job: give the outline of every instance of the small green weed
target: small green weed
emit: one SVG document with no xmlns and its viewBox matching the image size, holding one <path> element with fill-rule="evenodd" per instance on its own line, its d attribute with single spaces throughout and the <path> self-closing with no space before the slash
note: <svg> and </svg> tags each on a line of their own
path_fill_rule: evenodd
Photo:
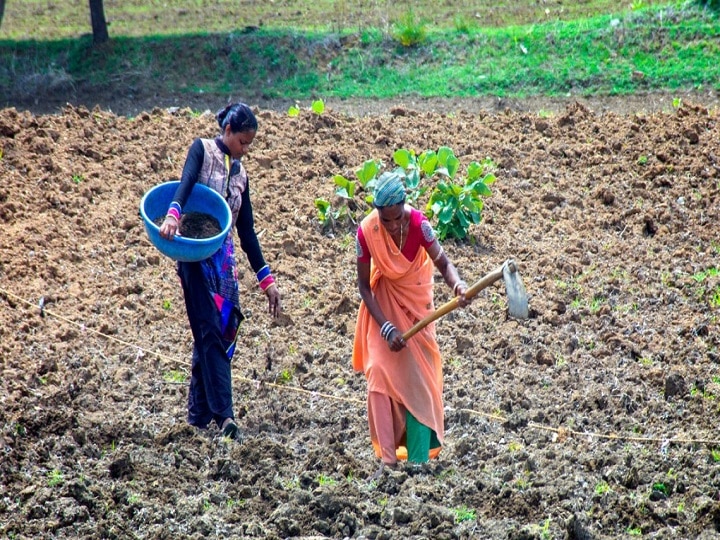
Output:
<svg viewBox="0 0 720 540">
<path fill-rule="evenodd" d="M 595 489 L 594 491 L 596 495 L 602 495 L 611 491 L 611 489 L 608 483 L 604 481 L 602 481 L 597 484 L 596 483 Z"/>
<path fill-rule="evenodd" d="M 628 527 L 627 531 L 626 531 L 628 535 L 633 536 L 642 536 L 642 530 L 638 527 Z"/>
<path fill-rule="evenodd" d="M 508 450 L 511 452 L 518 452 L 522 450 L 523 446 L 519 443 L 515 441 L 511 441 L 508 445 Z"/>
<path fill-rule="evenodd" d="M 187 382 L 187 375 L 184 371 L 176 370 L 171 370 L 163 373 L 163 380 L 167 382 L 172 383 L 181 384 Z"/>
<path fill-rule="evenodd" d="M 286 369 L 282 370 L 278 377 L 278 383 L 281 384 L 287 384 L 291 382 L 293 378 L 294 373 L 294 369 Z"/>
<path fill-rule="evenodd" d="M 48 484 L 50 487 L 54 487 L 60 485 L 64 482 L 64 477 L 61 471 L 57 469 L 53 469 L 47 473 Z"/>
<path fill-rule="evenodd" d="M 476 513 L 474 509 L 470 509 L 464 505 L 460 507 L 453 509 L 455 516 L 456 522 L 460 523 L 462 522 L 476 520 Z"/>
<path fill-rule="evenodd" d="M 714 463 L 716 463 L 720 462 L 720 449 L 716 448 L 712 448 L 710 454 L 711 454 L 711 458 Z"/>
<path fill-rule="evenodd" d="M 322 115 L 325 111 L 325 102 L 321 99 L 312 101 L 310 108 L 310 111 L 314 114 L 318 116 Z M 298 117 L 302 111 L 297 103 L 289 107 L 287 113 L 289 117 Z"/>
<path fill-rule="evenodd" d="M 171 301 L 167 299 L 164 299 L 162 302 L 162 309 L 168 311 L 166 310 L 170 310 L 172 306 Z"/>
<path fill-rule="evenodd" d="M 325 111 L 325 105 L 323 100 L 319 99 L 318 100 L 314 100 L 311 104 L 311 111 L 315 114 L 319 116 L 323 114 Z"/>
<path fill-rule="evenodd" d="M 403 14 L 393 25 L 392 37 L 404 47 L 411 47 L 416 46 L 425 42 L 427 38 L 427 34 L 426 23 L 422 20 L 417 18 L 411 9 Z"/>
<path fill-rule="evenodd" d="M 317 481 L 320 486 L 332 486 L 336 484 L 338 482 L 333 478 L 323 474 L 321 474 L 317 477 Z"/>
<path fill-rule="evenodd" d="M 81 174 L 74 174 L 73 176 L 72 174 L 72 179 L 73 183 L 78 184 L 79 184 L 85 180 L 84 176 Z"/>
<path fill-rule="evenodd" d="M 640 165 L 646 165 L 648 161 L 648 157 L 645 155 L 640 155 L 637 160 L 637 164 Z"/>
</svg>

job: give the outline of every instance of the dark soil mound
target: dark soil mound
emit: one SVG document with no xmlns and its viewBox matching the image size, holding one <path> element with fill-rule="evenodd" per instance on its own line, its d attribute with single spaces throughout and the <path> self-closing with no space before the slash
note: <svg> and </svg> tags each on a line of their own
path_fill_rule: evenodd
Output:
<svg viewBox="0 0 720 540">
<path fill-rule="evenodd" d="M 200 212 L 188 212 L 181 215 L 179 227 L 179 234 L 184 237 L 196 239 L 212 238 L 217 235 L 222 231 L 219 221 L 213 216 L 209 214 Z M 157 225 L 161 226 L 165 218 L 163 215 L 152 221 Z"/>
</svg>

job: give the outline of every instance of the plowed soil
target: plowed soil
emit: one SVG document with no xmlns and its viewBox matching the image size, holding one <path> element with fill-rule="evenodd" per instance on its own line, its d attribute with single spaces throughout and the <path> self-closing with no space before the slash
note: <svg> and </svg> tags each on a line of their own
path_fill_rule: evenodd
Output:
<svg viewBox="0 0 720 540">
<path fill-rule="evenodd" d="M 299 117 L 258 108 L 260 131 L 246 160 L 260 240 L 283 293 L 285 315 L 274 324 L 241 251 L 241 294 L 246 317 L 234 363 L 236 411 L 246 439 L 243 444 L 221 440 L 216 429 L 197 433 L 185 421 L 191 338 L 174 264 L 150 245 L 138 212 L 140 198 L 152 186 L 178 177 L 192 138 L 217 134 L 213 116 L 184 109 L 150 109 L 131 117 L 71 105 L 52 115 L 0 109 L 0 536 L 11 538 L 575 538 L 716 538 L 720 533 L 719 330 L 720 278 L 720 131 L 717 110 L 686 102 L 679 107 L 651 113 L 597 111 L 577 102 L 557 112 L 425 112 L 399 106 L 383 114 L 357 116 L 329 109 L 319 117 L 304 108 Z M 379 465 L 371 450 L 366 419 L 364 377 L 350 369 L 351 346 L 359 300 L 355 279 L 353 226 L 324 231 L 316 219 L 315 198 L 333 199 L 333 174 L 349 176 L 368 158 L 390 161 L 396 148 L 432 149 L 450 145 L 464 164 L 490 156 L 497 162 L 497 181 L 469 242 L 445 241 L 444 247 L 469 284 L 511 258 L 518 263 L 530 300 L 530 319 L 509 319 L 502 280 L 483 291 L 471 306 L 438 320 L 437 332 L 445 363 L 446 445 L 437 461 L 421 468 L 406 468 L 366 481 Z M 449 290 L 437 280 L 436 305 L 449 299 Z"/>
</svg>

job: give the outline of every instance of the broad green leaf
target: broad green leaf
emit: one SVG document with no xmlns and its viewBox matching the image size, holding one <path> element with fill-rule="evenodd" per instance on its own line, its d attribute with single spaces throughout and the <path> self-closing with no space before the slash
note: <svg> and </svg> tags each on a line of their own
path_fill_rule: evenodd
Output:
<svg viewBox="0 0 720 540">
<path fill-rule="evenodd" d="M 300 111 L 299 107 L 295 106 L 297 105 L 293 105 L 289 107 L 288 112 L 288 116 L 291 117 L 296 117 L 299 115 Z"/>
<path fill-rule="evenodd" d="M 394 162 L 401 167 L 405 169 L 409 167 L 414 160 L 413 155 L 409 150 L 405 149 L 399 149 L 394 152 L 393 157 Z"/>
<path fill-rule="evenodd" d="M 467 174 L 467 178 L 469 181 L 473 181 L 479 178 L 483 173 L 484 167 L 477 162 L 473 160 L 468 166 Z"/>
<path fill-rule="evenodd" d="M 452 220 L 455 210 L 451 205 L 445 205 L 438 214 L 438 218 L 441 223 L 448 223 Z"/>
<path fill-rule="evenodd" d="M 453 155 L 448 157 L 446 164 L 447 170 L 448 170 L 448 174 L 450 178 L 454 178 L 457 171 L 459 167 L 460 163 L 459 159 Z"/>
<path fill-rule="evenodd" d="M 464 212 L 457 212 L 456 214 L 457 220 L 462 228 L 466 228 L 469 227 L 470 223 Z"/>
<path fill-rule="evenodd" d="M 320 115 L 325 111 L 325 106 L 323 101 L 321 100 L 314 100 L 311 105 L 311 109 L 315 114 Z"/>
<path fill-rule="evenodd" d="M 422 153 L 418 159 L 418 164 L 420 168 L 427 176 L 431 176 L 434 174 L 438 164 L 438 160 L 437 155 L 434 151 L 427 151 Z"/>
<path fill-rule="evenodd" d="M 330 207 L 330 202 L 327 201 L 323 199 L 318 198 L 314 200 L 315 207 L 324 212 Z"/>
<path fill-rule="evenodd" d="M 490 185 L 494 183 L 496 181 L 496 177 L 493 173 L 489 173 L 484 177 L 483 181 L 486 185 Z"/>
<path fill-rule="evenodd" d="M 438 163 L 442 166 L 447 167 L 448 161 L 451 157 L 455 157 L 452 149 L 446 146 L 442 146 L 437 150 Z"/>
<path fill-rule="evenodd" d="M 406 177 L 406 188 L 413 189 L 418 186 L 420 182 L 420 178 L 419 173 L 416 169 L 412 169 Z"/>
<path fill-rule="evenodd" d="M 368 182 L 374 178 L 377 174 L 379 170 L 379 163 L 375 160 L 368 160 L 363 163 L 362 167 L 356 170 L 356 174 L 362 186 L 365 188 Z"/>
<path fill-rule="evenodd" d="M 336 194 L 344 198 L 349 199 L 353 197 L 355 192 L 355 183 L 347 179 L 341 175 L 335 175 L 333 179 L 335 183 L 339 188 L 336 192 Z"/>
</svg>

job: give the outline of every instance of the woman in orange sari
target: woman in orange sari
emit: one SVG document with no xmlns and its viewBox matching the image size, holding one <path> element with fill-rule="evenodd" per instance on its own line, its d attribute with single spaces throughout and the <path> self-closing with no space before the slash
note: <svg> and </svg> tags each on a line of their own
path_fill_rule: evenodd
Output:
<svg viewBox="0 0 720 540">
<path fill-rule="evenodd" d="M 374 209 L 361 223 L 357 233 L 357 266 L 359 291 L 362 299 L 357 319 L 352 361 L 354 370 L 365 372 L 369 396 L 367 400 L 370 435 L 376 456 L 383 460 L 378 473 L 386 466 L 395 466 L 400 458 L 416 463 L 425 462 L 439 454 L 444 435 L 443 382 L 441 359 L 435 333 L 435 324 L 431 323 L 406 342 L 401 335 L 420 320 L 434 311 L 433 292 L 433 275 L 436 267 L 459 300 L 460 307 L 470 303 L 465 297 L 467 287 L 437 241 L 434 231 L 423 213 L 405 203 L 405 187 L 399 174 L 386 173 L 379 178 L 374 194 Z"/>
</svg>

